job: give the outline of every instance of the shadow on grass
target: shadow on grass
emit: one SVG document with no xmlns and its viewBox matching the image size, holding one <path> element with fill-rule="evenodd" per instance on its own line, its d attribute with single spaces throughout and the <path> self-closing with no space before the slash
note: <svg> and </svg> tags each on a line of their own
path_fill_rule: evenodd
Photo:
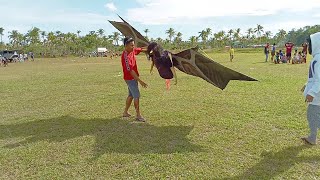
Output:
<svg viewBox="0 0 320 180">
<path fill-rule="evenodd" d="M 9 125 L 0 125 L 0 139 L 13 138 L 25 138 L 24 141 L 13 144 L 6 144 L 4 148 L 13 148 L 27 144 L 41 141 L 56 142 L 62 142 L 70 139 L 88 135 L 96 137 L 96 144 L 94 148 L 94 158 L 97 158 L 106 153 L 144 154 L 151 153 L 168 154 L 172 153 L 195 152 L 200 152 L 202 147 L 192 144 L 186 136 L 192 131 L 193 127 L 191 126 L 164 126 L 160 127 L 151 125 L 147 123 L 137 123 L 119 118 L 107 119 L 79 119 L 68 116 L 63 116 L 61 117 L 29 122 L 21 124 Z"/>
<path fill-rule="evenodd" d="M 275 153 L 272 152 L 264 153 L 261 155 L 263 158 L 259 163 L 252 167 L 242 174 L 238 176 L 234 177 L 224 178 L 227 179 L 232 179 L 230 180 L 237 179 L 271 179 L 287 171 L 293 166 L 298 163 L 319 162 L 320 160 L 320 156 L 299 156 L 299 153 L 306 149 L 311 147 L 307 145 L 302 145 L 300 146 L 292 146 Z"/>
</svg>

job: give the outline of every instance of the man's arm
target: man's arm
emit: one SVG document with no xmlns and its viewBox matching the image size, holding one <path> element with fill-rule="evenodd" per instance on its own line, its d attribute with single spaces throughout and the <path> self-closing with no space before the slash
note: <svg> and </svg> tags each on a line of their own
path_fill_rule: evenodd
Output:
<svg viewBox="0 0 320 180">
<path fill-rule="evenodd" d="M 320 90 L 320 62 L 317 62 L 315 66 L 314 67 L 313 72 L 314 70 L 314 75 L 313 77 L 314 81 L 313 85 L 310 90 L 309 90 L 307 94 L 313 97 L 315 97 L 318 92 L 319 94 Z"/>
<path fill-rule="evenodd" d="M 306 100 L 304 101 L 308 102 L 312 102 L 317 93 L 319 93 L 320 91 L 320 64 L 318 63 L 317 63 L 314 68 L 313 71 L 314 71 L 314 75 L 313 77 L 314 81 L 313 85 L 309 91 L 307 93 Z"/>
<path fill-rule="evenodd" d="M 132 77 L 140 83 L 142 87 L 147 88 L 148 85 L 139 78 L 139 77 L 134 70 L 131 70 L 130 73 Z"/>
<path fill-rule="evenodd" d="M 147 47 L 141 47 L 141 51 L 143 52 L 147 52 Z"/>
<path fill-rule="evenodd" d="M 147 52 L 147 47 L 139 47 L 134 49 L 134 54 L 137 55 L 141 53 L 139 52 Z"/>
</svg>

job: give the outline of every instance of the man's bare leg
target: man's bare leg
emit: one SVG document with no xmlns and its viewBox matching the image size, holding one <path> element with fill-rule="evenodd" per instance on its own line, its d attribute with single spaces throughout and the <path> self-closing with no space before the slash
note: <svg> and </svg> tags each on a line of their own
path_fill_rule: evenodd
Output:
<svg viewBox="0 0 320 180">
<path fill-rule="evenodd" d="M 128 96 L 126 102 L 125 110 L 124 111 L 123 116 L 130 116 L 130 113 L 129 115 L 128 111 L 131 105 L 133 98 L 132 96 Z"/>
<path fill-rule="evenodd" d="M 141 118 L 142 117 L 140 112 L 139 105 L 139 98 L 135 98 L 137 99 L 134 99 L 134 104 L 136 111 L 136 116 L 137 118 Z"/>
</svg>

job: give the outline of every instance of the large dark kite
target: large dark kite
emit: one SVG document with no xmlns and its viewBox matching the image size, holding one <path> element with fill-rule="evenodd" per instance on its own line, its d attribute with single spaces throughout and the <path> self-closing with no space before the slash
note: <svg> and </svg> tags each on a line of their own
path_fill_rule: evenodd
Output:
<svg viewBox="0 0 320 180">
<path fill-rule="evenodd" d="M 223 66 L 204 55 L 199 52 L 197 48 L 192 48 L 180 52 L 175 54 L 171 52 L 172 56 L 173 65 L 181 71 L 187 74 L 199 77 L 203 79 L 217 87 L 223 90 L 226 87 L 230 80 L 253 81 L 257 81 L 257 80 L 238 72 Z M 119 16 L 123 22 L 108 21 L 126 37 L 131 37 L 134 39 L 135 43 L 138 47 L 148 46 L 151 43 L 134 28 L 127 22 Z"/>
</svg>

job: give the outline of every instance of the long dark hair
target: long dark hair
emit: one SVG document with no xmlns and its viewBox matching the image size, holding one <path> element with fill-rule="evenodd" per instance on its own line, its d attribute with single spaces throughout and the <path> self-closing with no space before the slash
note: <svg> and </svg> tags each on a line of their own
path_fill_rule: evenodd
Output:
<svg viewBox="0 0 320 180">
<path fill-rule="evenodd" d="M 310 35 L 308 39 L 307 37 L 308 46 L 308 50 L 310 55 L 312 55 L 312 45 L 311 38 Z"/>
<path fill-rule="evenodd" d="M 159 44 L 155 42 L 151 42 L 148 46 L 147 51 L 148 56 L 149 54 L 149 61 L 151 57 L 154 56 L 157 58 L 160 58 L 162 53 L 163 53 L 163 49 Z"/>
</svg>

